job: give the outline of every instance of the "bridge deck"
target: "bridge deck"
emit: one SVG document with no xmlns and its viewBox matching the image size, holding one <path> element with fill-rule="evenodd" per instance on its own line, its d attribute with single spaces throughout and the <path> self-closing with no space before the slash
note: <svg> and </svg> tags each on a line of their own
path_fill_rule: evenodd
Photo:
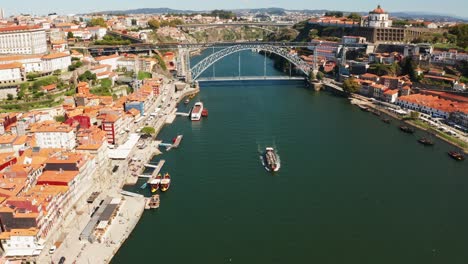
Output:
<svg viewBox="0 0 468 264">
<path fill-rule="evenodd" d="M 195 81 L 204 82 L 227 81 L 239 81 L 258 80 L 304 80 L 305 78 L 306 77 L 302 77 L 292 76 L 294 77 L 286 76 L 239 76 L 241 77 L 238 76 L 234 77 L 213 77 L 199 78 Z"/>
</svg>

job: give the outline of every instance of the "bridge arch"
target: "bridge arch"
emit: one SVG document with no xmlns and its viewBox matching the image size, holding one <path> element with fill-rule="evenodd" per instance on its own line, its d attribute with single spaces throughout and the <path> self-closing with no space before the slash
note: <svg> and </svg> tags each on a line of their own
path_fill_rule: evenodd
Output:
<svg viewBox="0 0 468 264">
<path fill-rule="evenodd" d="M 196 80 L 205 71 L 211 66 L 218 61 L 229 55 L 242 51 L 247 50 L 258 50 L 270 52 L 280 56 L 286 59 L 295 66 L 307 76 L 310 74 L 311 66 L 305 62 L 296 55 L 290 53 L 286 47 L 281 47 L 269 45 L 255 44 L 244 44 L 240 45 L 236 45 L 227 47 L 208 56 L 202 60 L 192 67 L 190 69 L 192 80 Z"/>
</svg>

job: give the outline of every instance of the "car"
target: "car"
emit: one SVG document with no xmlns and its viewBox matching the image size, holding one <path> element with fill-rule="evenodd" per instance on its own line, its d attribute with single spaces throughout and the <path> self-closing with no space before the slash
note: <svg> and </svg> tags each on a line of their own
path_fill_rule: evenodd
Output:
<svg viewBox="0 0 468 264">
<path fill-rule="evenodd" d="M 56 246 L 54 244 L 49 250 L 49 254 L 53 254 L 56 250 Z"/>
<path fill-rule="evenodd" d="M 65 263 L 65 259 L 66 261 L 65 257 L 62 256 L 59 261 L 58 264 L 62 264 Z"/>
</svg>

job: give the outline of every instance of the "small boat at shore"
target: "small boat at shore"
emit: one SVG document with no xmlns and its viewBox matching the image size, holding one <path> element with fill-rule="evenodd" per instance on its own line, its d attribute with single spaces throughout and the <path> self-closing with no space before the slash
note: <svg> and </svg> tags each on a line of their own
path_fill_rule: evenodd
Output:
<svg viewBox="0 0 468 264">
<path fill-rule="evenodd" d="M 170 173 L 167 173 L 163 176 L 165 177 L 161 180 L 160 187 L 161 185 L 161 190 L 162 192 L 166 192 L 169 188 L 171 183 L 171 178 L 169 174 Z"/>
<path fill-rule="evenodd" d="M 460 152 L 454 151 L 449 151 L 448 154 L 449 156 L 458 161 L 463 161 L 465 159 L 464 155 Z"/>
<path fill-rule="evenodd" d="M 380 117 L 381 115 L 381 113 L 376 110 L 373 110 L 372 113 L 373 114 Z"/>
<path fill-rule="evenodd" d="M 267 147 L 263 155 L 263 160 L 262 162 L 265 168 L 266 169 L 271 172 L 275 172 L 279 171 L 281 164 L 280 166 L 280 161 L 278 155 L 275 150 L 275 149 L 271 147 Z"/>
<path fill-rule="evenodd" d="M 358 106 L 362 111 L 369 112 L 369 108 L 362 105 L 358 105 Z"/>
<path fill-rule="evenodd" d="M 413 134 L 415 131 L 414 129 L 408 126 L 401 126 L 399 127 L 401 131 L 409 134 Z"/>
<path fill-rule="evenodd" d="M 150 207 L 148 208 L 155 209 L 159 208 L 160 204 L 160 198 L 158 194 L 154 195 L 150 198 L 148 205 Z"/>
<path fill-rule="evenodd" d="M 202 113 L 204 109 L 203 103 L 201 102 L 197 102 L 192 109 L 190 116 L 191 120 L 194 121 L 200 121 L 201 117 L 202 117 Z"/>
<path fill-rule="evenodd" d="M 202 117 L 208 117 L 208 111 L 205 107 L 202 112 Z"/>
<path fill-rule="evenodd" d="M 426 146 L 430 146 L 434 145 L 434 143 L 431 139 L 424 137 L 419 139 L 418 138 L 418 142 Z"/>
<path fill-rule="evenodd" d="M 160 174 L 158 174 L 155 179 L 150 180 L 149 185 L 150 183 L 151 188 L 151 192 L 154 193 L 160 188 L 161 178 L 162 180 L 162 175 Z"/>
<path fill-rule="evenodd" d="M 185 105 L 189 104 L 190 100 L 187 98 L 184 102 Z"/>
<path fill-rule="evenodd" d="M 381 118 L 382 122 L 387 123 L 385 124 L 390 124 L 391 122 L 392 121 L 388 118 L 382 118 L 382 120 Z"/>
</svg>

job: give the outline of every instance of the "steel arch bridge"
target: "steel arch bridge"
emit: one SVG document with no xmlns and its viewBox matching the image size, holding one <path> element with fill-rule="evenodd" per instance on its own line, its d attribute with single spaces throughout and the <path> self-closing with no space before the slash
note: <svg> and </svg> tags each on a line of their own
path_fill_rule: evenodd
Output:
<svg viewBox="0 0 468 264">
<path fill-rule="evenodd" d="M 241 44 L 227 47 L 212 54 L 202 60 L 192 67 L 190 69 L 191 80 L 195 80 L 200 77 L 201 74 L 211 66 L 218 61 L 229 55 L 242 51 L 247 50 L 259 50 L 273 53 L 278 55 L 286 59 L 294 65 L 302 72 L 308 77 L 312 68 L 310 65 L 309 65 L 295 54 L 291 54 L 289 50 L 285 47 L 269 45 L 265 44 Z"/>
</svg>

